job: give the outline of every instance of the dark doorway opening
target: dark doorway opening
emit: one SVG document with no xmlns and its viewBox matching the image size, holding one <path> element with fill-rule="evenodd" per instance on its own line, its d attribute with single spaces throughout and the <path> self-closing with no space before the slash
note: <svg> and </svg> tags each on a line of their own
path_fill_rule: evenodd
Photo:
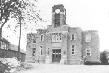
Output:
<svg viewBox="0 0 109 73">
<path fill-rule="evenodd" d="M 61 49 L 53 49 L 52 52 L 52 62 L 60 62 L 61 58 Z"/>
</svg>

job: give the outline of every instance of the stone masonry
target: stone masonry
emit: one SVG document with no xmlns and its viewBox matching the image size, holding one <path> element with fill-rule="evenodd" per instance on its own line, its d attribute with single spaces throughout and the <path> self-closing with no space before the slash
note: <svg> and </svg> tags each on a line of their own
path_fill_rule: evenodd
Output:
<svg viewBox="0 0 109 73">
<path fill-rule="evenodd" d="M 47 29 L 39 29 L 38 28 L 37 33 L 28 33 L 27 36 L 27 42 L 26 57 L 26 61 L 30 61 L 40 63 L 53 63 L 70 64 L 84 64 L 84 62 L 88 61 L 95 62 L 99 62 L 100 58 L 99 43 L 99 39 L 98 32 L 95 30 L 82 31 L 81 28 L 75 27 L 71 27 L 66 24 L 66 10 L 62 4 L 58 5 L 54 5 L 52 8 L 52 25 L 48 25 Z"/>
</svg>

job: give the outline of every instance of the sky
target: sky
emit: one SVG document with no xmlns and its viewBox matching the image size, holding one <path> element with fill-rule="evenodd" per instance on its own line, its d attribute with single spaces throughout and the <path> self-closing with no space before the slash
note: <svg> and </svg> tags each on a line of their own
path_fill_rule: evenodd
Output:
<svg viewBox="0 0 109 73">
<path fill-rule="evenodd" d="M 63 4 L 66 9 L 66 22 L 69 26 L 74 27 L 81 27 L 81 28 L 83 31 L 88 30 L 98 30 L 98 32 L 100 40 L 100 51 L 102 51 L 106 49 L 108 49 L 109 51 L 108 41 L 109 43 L 109 32 L 108 34 L 109 28 L 108 26 L 109 22 L 109 0 L 38 0 L 38 2 L 34 2 L 34 0 L 31 0 L 31 2 L 32 2 L 37 5 L 37 6 L 36 10 L 40 10 L 40 17 L 47 22 L 40 22 L 39 20 L 38 25 L 39 26 L 30 26 L 31 28 L 35 28 L 32 31 L 28 30 L 29 31 L 22 30 L 21 47 L 23 49 L 26 51 L 26 34 L 31 32 L 36 33 L 36 29 L 42 28 L 46 28 L 48 26 L 46 25 L 51 25 L 52 23 L 52 7 L 55 5 L 59 4 Z M 17 28 L 17 32 L 15 35 L 12 30 L 16 28 L 12 28 L 11 30 L 6 28 L 6 25 L 3 29 L 3 36 L 9 40 L 12 44 L 18 45 L 18 40 L 19 32 Z M 8 23 L 12 24 L 14 27 L 14 22 L 12 19 L 11 21 L 6 24 L 10 24 Z M 7 37 L 7 35 L 11 35 L 11 37 Z"/>
</svg>

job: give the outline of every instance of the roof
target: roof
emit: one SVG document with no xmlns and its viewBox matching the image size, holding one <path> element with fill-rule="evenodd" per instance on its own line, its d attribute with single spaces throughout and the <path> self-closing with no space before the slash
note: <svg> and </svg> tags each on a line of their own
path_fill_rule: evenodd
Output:
<svg viewBox="0 0 109 73">
<path fill-rule="evenodd" d="M 7 42 L 5 43 L 10 43 L 7 39 L 3 38 L 1 38 L 0 41 Z"/>
<path fill-rule="evenodd" d="M 52 8 L 52 12 L 55 12 L 55 9 L 60 9 L 61 12 L 65 11 L 64 5 L 62 4 L 57 4 L 59 5 L 54 5 Z"/>
<path fill-rule="evenodd" d="M 53 6 L 54 7 L 62 7 L 60 6 L 64 7 L 64 5 L 62 4 L 58 4 Z"/>
</svg>

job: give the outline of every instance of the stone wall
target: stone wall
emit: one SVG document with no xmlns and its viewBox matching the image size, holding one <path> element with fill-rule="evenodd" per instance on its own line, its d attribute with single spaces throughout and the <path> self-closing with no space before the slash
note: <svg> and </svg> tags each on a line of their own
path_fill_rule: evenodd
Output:
<svg viewBox="0 0 109 73">
<path fill-rule="evenodd" d="M 82 48 L 81 41 L 82 41 L 81 34 L 81 29 L 79 28 L 69 28 L 69 32 L 68 41 L 68 54 L 67 58 L 68 60 L 68 64 L 77 64 L 75 63 L 79 64 L 81 60 L 81 53 L 82 49 L 80 48 Z M 74 50 L 75 48 L 75 51 L 73 55 L 72 53 L 72 45 L 75 45 Z M 74 40 L 70 39 L 72 38 L 72 34 L 74 34 Z"/>
<path fill-rule="evenodd" d="M 36 35 L 35 37 L 36 33 L 34 34 L 35 33 L 30 33 L 28 34 L 27 35 L 27 39 L 26 52 L 26 61 L 33 61 L 34 59 L 32 55 L 33 52 L 33 48 L 37 47 L 36 46 L 35 42 L 34 44 L 33 42 L 33 38 L 35 41 Z"/>
<path fill-rule="evenodd" d="M 62 38 L 62 42 L 58 42 L 61 44 L 61 47 L 58 46 L 59 47 L 56 47 L 61 49 L 61 59 L 65 58 L 63 59 L 67 60 L 67 40 L 68 30 L 68 26 L 66 25 L 64 25 L 62 26 L 54 28 L 52 25 L 51 27 L 47 29 L 48 31 L 46 34 L 46 56 L 49 56 L 49 60 L 50 59 L 52 63 L 52 49 L 56 49 L 51 45 L 53 44 L 52 39 L 52 33 L 61 33 L 62 35 L 61 34 Z M 48 54 L 48 47 L 49 49 L 49 55 Z M 59 44 L 58 45 L 56 41 L 56 43 L 57 45 L 54 46 L 60 45 Z M 66 59 L 65 57 L 66 55 Z"/>
<path fill-rule="evenodd" d="M 47 29 L 39 29 L 38 28 L 37 33 L 33 34 L 34 35 L 29 38 L 27 34 L 27 58 L 31 60 L 33 60 L 39 63 L 45 63 L 43 62 L 51 63 L 52 61 L 52 49 L 61 49 L 61 61 L 59 61 L 63 63 L 64 61 L 68 64 L 81 64 L 81 62 L 85 61 L 83 60 L 88 61 L 99 61 L 100 56 L 99 45 L 99 41 L 98 32 L 96 31 L 84 31 L 82 32 L 81 28 L 75 28 L 69 27 L 66 23 L 66 10 L 62 4 L 58 4 L 60 5 L 54 5 L 52 8 L 52 25 L 48 25 Z M 57 38 L 55 42 L 52 41 L 52 34 L 54 34 L 54 32 L 56 36 L 54 37 L 57 37 L 57 33 L 58 34 L 60 33 L 62 34 L 62 38 L 61 42 L 59 39 L 57 42 Z M 86 56 L 86 48 L 91 48 L 91 56 Z M 87 34 L 91 34 L 91 42 L 86 42 L 86 36 Z M 56 17 L 55 19 L 55 16 L 56 12 L 55 11 L 56 9 L 60 9 L 60 14 L 59 12 L 60 17 Z M 58 23 L 55 25 L 59 24 L 58 26 L 54 27 L 55 26 L 54 23 L 56 22 L 54 22 L 56 18 L 59 19 L 60 23 Z M 32 51 L 33 53 L 32 49 L 35 48 L 36 48 L 35 56 L 32 56 Z M 72 45 L 76 45 L 74 47 L 74 54 L 72 54 Z M 41 35 L 44 35 L 44 39 L 42 42 L 41 39 Z M 37 42 L 33 44 L 32 41 L 34 38 L 36 41 Z M 74 34 L 74 38 L 72 41 L 71 37 L 72 39 L 72 34 Z M 42 46 L 42 56 L 41 53 L 40 46 Z"/>
<path fill-rule="evenodd" d="M 87 61 L 97 62 L 100 61 L 100 52 L 99 43 L 99 39 L 98 32 L 93 30 L 89 30 L 91 31 L 83 31 L 82 34 L 82 46 L 83 44 L 82 49 L 82 55 L 84 56 L 84 60 Z M 87 34 L 91 34 L 91 41 L 90 42 L 86 42 L 86 36 Z M 91 48 L 91 56 L 87 56 L 86 54 L 86 50 L 87 48 Z"/>
<path fill-rule="evenodd" d="M 32 40 L 29 47 L 27 47 L 27 55 L 28 59 L 34 60 L 35 61 L 39 63 L 44 63 L 49 61 L 50 64 L 52 61 L 52 48 L 53 50 L 52 41 L 52 33 L 62 33 L 61 51 L 61 60 L 63 60 L 59 62 L 62 62 L 64 59 L 65 63 L 70 64 L 81 64 L 82 60 L 85 61 L 83 60 L 87 61 L 91 61 L 95 62 L 99 61 L 100 56 L 99 45 L 99 41 L 98 32 L 96 31 L 87 31 L 81 32 L 83 31 L 79 28 L 73 28 L 66 26 L 68 25 L 65 25 L 55 28 L 52 26 L 51 26 L 46 30 L 39 30 L 37 33 L 36 43 L 34 44 L 33 45 Z M 88 48 L 91 47 L 91 56 L 86 56 L 86 48 Z M 86 36 L 87 34 L 91 34 L 91 42 L 86 42 Z M 34 58 L 32 55 L 32 48 L 36 48 L 36 52 Z M 73 56 L 72 51 L 72 45 L 75 45 L 75 53 Z M 43 33 L 44 37 L 44 40 L 42 41 L 41 42 L 40 37 Z M 38 47 L 42 46 L 42 55 L 40 55 L 40 48 Z M 74 34 L 74 40 L 70 39 L 72 38 L 72 34 Z"/>
<path fill-rule="evenodd" d="M 46 49 L 46 30 L 38 30 L 37 34 L 36 43 L 36 52 L 35 61 L 41 63 L 45 63 Z M 42 46 L 42 54 L 41 56 L 41 51 L 40 46 Z M 43 38 L 41 42 L 41 39 L 41 35 L 43 35 Z"/>
<path fill-rule="evenodd" d="M 52 43 L 51 45 L 52 35 L 49 33 L 47 33 L 46 36 L 46 60 L 49 60 L 50 64 L 52 61 Z"/>
</svg>

